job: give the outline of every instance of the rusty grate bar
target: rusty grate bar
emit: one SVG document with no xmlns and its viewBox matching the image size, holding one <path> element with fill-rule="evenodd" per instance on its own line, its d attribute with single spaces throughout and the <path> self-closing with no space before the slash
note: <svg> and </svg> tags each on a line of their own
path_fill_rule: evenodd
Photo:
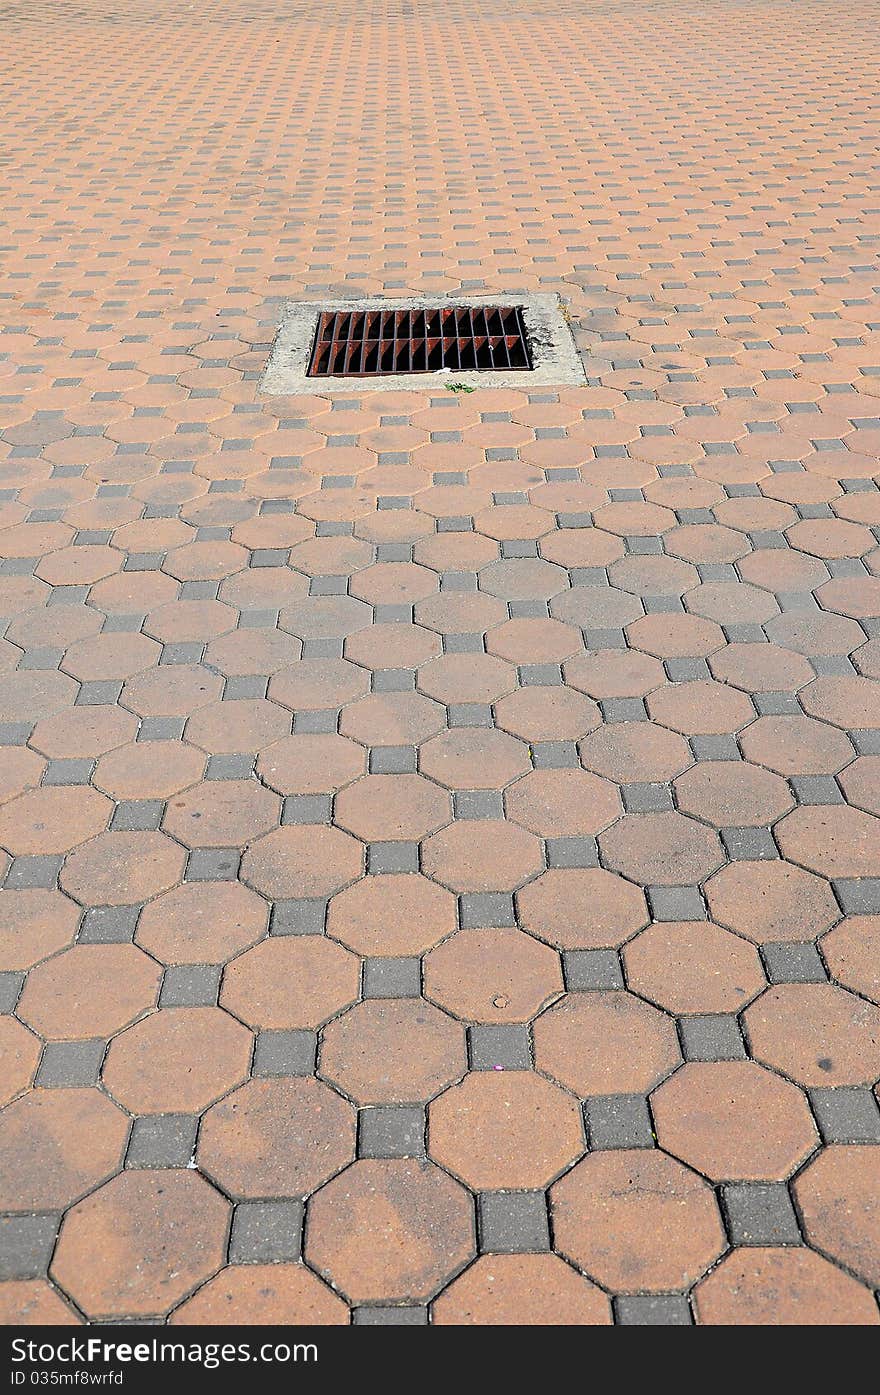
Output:
<svg viewBox="0 0 880 1395">
<path fill-rule="evenodd" d="M 354 310 L 322 313 L 318 319 L 308 370 L 308 377 L 357 377 L 441 371 L 531 370 L 533 366 L 521 307 L 453 306 L 408 310 Z"/>
</svg>

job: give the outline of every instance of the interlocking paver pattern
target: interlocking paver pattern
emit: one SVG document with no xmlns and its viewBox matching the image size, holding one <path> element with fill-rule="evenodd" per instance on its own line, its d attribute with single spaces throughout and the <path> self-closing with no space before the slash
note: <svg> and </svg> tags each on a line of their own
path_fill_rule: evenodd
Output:
<svg viewBox="0 0 880 1395">
<path fill-rule="evenodd" d="M 6 7 L 0 309 L 0 1128 L 0 1317 L 5 1322 L 781 1323 L 880 1323 L 880 985 L 880 386 L 872 4 L 563 0 L 282 5 L 279 0 L 82 0 L 76 7 L 14 2 Z M 259 384 L 285 301 L 372 295 L 518 295 L 557 292 L 586 365 L 583 387 L 424 391 L 417 378 L 388 391 L 266 398 Z"/>
</svg>

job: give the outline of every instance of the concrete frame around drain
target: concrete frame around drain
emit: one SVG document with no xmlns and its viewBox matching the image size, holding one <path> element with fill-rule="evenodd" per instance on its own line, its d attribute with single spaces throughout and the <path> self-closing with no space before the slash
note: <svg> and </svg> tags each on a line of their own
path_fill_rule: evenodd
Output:
<svg viewBox="0 0 880 1395">
<path fill-rule="evenodd" d="M 448 389 L 453 383 L 473 388 L 514 387 L 526 391 L 535 387 L 585 385 L 586 373 L 569 325 L 563 315 L 558 295 L 552 292 L 525 296 L 486 296 L 426 297 L 403 299 L 374 298 L 315 302 L 287 302 L 259 389 L 266 395 L 325 395 L 334 391 L 348 394 L 404 388 L 419 392 Z M 321 313 L 374 310 L 410 310 L 440 308 L 449 305 L 521 306 L 533 362 L 533 369 L 458 372 L 454 370 L 394 374 L 368 377 L 307 377 L 307 371 L 318 318 Z"/>
</svg>

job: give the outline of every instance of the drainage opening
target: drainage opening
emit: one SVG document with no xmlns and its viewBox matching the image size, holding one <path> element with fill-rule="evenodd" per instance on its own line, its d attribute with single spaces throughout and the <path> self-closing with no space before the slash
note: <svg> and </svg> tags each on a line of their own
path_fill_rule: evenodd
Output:
<svg viewBox="0 0 880 1395">
<path fill-rule="evenodd" d="M 319 316 L 307 372 L 307 377 L 372 377 L 408 373 L 533 370 L 533 364 L 521 307 L 455 305 L 405 310 L 366 310 L 325 312 Z"/>
</svg>

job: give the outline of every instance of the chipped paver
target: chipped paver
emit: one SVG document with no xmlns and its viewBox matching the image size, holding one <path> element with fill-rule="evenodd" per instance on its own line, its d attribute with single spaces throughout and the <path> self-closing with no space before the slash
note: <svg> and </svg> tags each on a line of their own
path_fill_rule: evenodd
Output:
<svg viewBox="0 0 880 1395">
<path fill-rule="evenodd" d="M 0 1053 L 0 1321 L 341 1324 L 880 1323 L 880 465 L 872 9 L 869 0 L 627 5 L 584 0 L 285 6 L 278 0 L 81 0 L 75 8 L 13 2 L 4 13 L 3 141 L 14 176 L 0 187 Z M 584 384 L 442 390 L 413 377 L 384 391 L 265 396 L 260 384 L 285 303 L 369 297 L 518 297 L 558 294 L 586 369 Z M 60 125 L 46 93 L 63 83 L 68 119 Z"/>
</svg>

